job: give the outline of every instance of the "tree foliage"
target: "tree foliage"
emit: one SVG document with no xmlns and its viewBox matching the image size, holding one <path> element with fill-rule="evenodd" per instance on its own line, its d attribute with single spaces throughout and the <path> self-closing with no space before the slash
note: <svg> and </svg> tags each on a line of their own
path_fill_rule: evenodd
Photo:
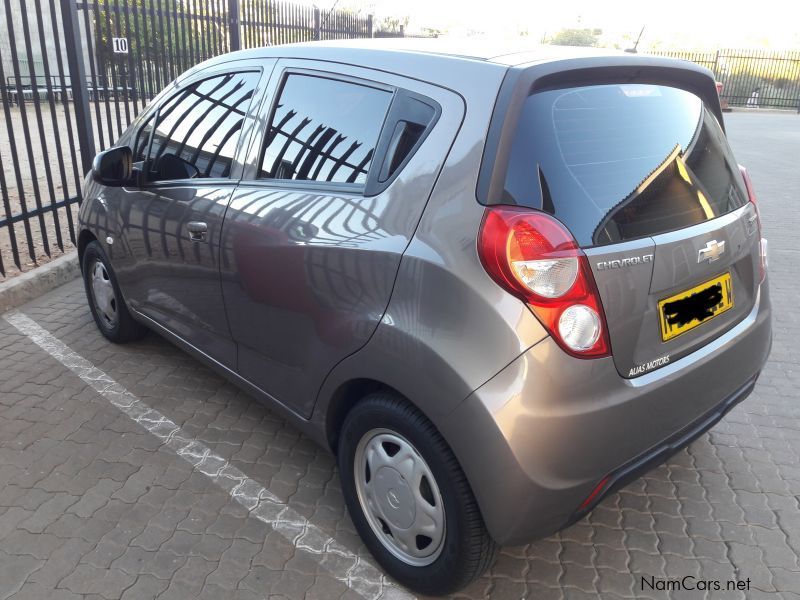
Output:
<svg viewBox="0 0 800 600">
<path fill-rule="evenodd" d="M 375 30 L 395 33 L 400 32 L 401 28 L 407 28 L 410 19 L 408 16 L 402 17 L 387 16 L 379 20 L 376 24 Z"/>
<path fill-rule="evenodd" d="M 126 4 L 117 5 L 108 0 L 99 0 L 94 8 L 88 8 L 94 36 L 93 48 L 100 77 L 107 77 L 113 68 L 117 77 L 123 76 L 131 62 L 134 70 L 144 68 L 146 63 L 156 74 L 165 71 L 170 73 L 166 80 L 158 82 L 155 90 L 148 91 L 151 95 L 170 79 L 193 64 L 224 50 L 227 40 L 227 28 L 222 16 L 222 8 L 218 1 L 200 4 L 192 11 L 185 2 L 170 4 L 161 0 L 131 0 Z M 126 37 L 130 54 L 114 54 L 112 47 L 112 37 Z"/>
<path fill-rule="evenodd" d="M 582 29 L 566 28 L 559 31 L 548 39 L 548 43 L 555 45 L 572 46 L 598 46 L 599 37 L 603 32 L 599 29 L 592 29 L 586 28 Z"/>
</svg>

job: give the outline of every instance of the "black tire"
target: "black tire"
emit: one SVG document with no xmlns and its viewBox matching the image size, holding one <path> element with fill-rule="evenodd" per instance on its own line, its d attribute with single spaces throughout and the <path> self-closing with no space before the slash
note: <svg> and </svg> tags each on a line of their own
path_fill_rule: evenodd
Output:
<svg viewBox="0 0 800 600">
<path fill-rule="evenodd" d="M 110 262 L 101 245 L 96 241 L 92 241 L 85 248 L 82 260 L 82 270 L 85 290 L 90 309 L 98 328 L 105 337 L 115 343 L 124 343 L 140 339 L 147 333 L 147 329 L 132 317 L 126 305 Z M 115 309 L 115 318 L 112 323 L 98 307 L 92 287 L 92 280 L 95 268 L 98 263 L 102 266 L 106 279 L 113 290 L 114 297 L 111 302 Z"/>
<path fill-rule="evenodd" d="M 479 508 L 465 476 L 457 460 L 445 441 L 430 421 L 418 410 L 400 397 L 392 393 L 382 391 L 371 394 L 358 403 L 348 414 L 342 427 L 338 448 L 338 462 L 344 497 L 353 522 L 363 541 L 377 561 L 389 575 L 413 591 L 421 594 L 442 595 L 457 591 L 481 576 L 494 561 L 498 547 L 486 530 Z M 440 553 L 433 563 L 424 566 L 413 566 L 395 556 L 375 534 L 361 506 L 355 480 L 356 451 L 361 439 L 373 429 L 383 429 L 398 433 L 411 443 L 427 464 L 439 488 L 445 513 L 446 527 Z"/>
</svg>

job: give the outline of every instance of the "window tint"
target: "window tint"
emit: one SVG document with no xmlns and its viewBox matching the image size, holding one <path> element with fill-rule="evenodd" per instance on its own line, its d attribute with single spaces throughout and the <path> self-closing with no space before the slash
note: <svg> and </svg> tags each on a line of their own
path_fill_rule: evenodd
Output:
<svg viewBox="0 0 800 600">
<path fill-rule="evenodd" d="M 624 84 L 594 86 L 547 91 L 531 95 L 525 102 L 512 146 L 502 202 L 520 204 L 548 211 L 562 220 L 583 246 L 608 244 L 683 228 L 717 217 L 744 205 L 747 197 L 735 161 L 719 124 L 698 97 L 688 92 L 666 86 Z"/>
<path fill-rule="evenodd" d="M 197 177 L 228 177 L 230 172 L 243 121 L 259 78 L 259 73 L 235 73 L 210 78 L 189 86 L 168 100 L 158 111 L 157 122 L 149 155 L 150 178 L 154 180 L 183 179 Z"/>
<path fill-rule="evenodd" d="M 347 183 L 365 183 L 376 145 L 392 96 L 390 92 L 347 82 L 305 75 L 289 75 L 284 85 L 269 128 L 259 176 L 264 178 L 308 180 Z"/>
</svg>

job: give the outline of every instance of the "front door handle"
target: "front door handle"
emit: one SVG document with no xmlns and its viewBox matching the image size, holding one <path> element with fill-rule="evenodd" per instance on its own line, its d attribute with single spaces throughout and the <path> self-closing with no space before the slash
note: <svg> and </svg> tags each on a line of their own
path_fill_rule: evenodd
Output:
<svg viewBox="0 0 800 600">
<path fill-rule="evenodd" d="M 193 222 L 195 221 L 187 223 L 187 228 L 189 232 L 189 236 L 192 241 L 203 241 L 206 239 L 206 235 L 208 228 L 207 223 L 203 222 Z"/>
</svg>

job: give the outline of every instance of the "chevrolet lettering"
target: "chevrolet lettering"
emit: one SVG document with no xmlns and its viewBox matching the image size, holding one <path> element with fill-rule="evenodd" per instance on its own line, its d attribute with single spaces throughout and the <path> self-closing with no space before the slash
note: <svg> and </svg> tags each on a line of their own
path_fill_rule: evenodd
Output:
<svg viewBox="0 0 800 600">
<path fill-rule="evenodd" d="M 616 259 L 598 262 L 597 265 L 598 270 L 618 269 L 653 262 L 653 254 L 646 254 L 641 256 L 637 256 L 620 259 Z"/>
</svg>

